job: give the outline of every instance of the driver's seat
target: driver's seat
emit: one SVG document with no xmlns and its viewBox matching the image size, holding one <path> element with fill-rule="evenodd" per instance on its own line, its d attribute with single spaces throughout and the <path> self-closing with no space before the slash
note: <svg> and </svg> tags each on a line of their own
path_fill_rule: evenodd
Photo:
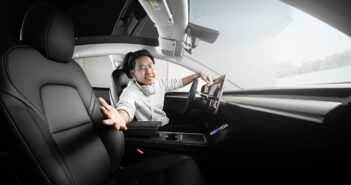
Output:
<svg viewBox="0 0 351 185">
<path fill-rule="evenodd" d="M 117 185 L 138 184 L 167 185 L 171 184 L 184 185 L 196 185 L 205 184 L 197 166 L 192 158 L 182 155 L 166 155 L 149 158 L 129 166 L 120 167 L 124 151 L 124 137 L 122 132 L 102 124 L 103 117 L 99 109 L 99 104 L 93 90 L 80 66 L 71 59 L 73 54 L 74 46 L 74 29 L 73 22 L 64 12 L 45 3 L 41 3 L 31 7 L 25 16 L 21 32 L 22 42 L 15 40 L 0 40 L 0 137 L 9 147 L 11 157 L 16 165 L 10 166 L 15 168 L 20 180 L 19 184 L 72 185 Z"/>
<path fill-rule="evenodd" d="M 129 68 L 128 61 L 127 61 L 133 53 L 131 52 L 130 52 L 125 55 L 125 56 L 121 66 L 120 66 L 112 72 L 112 83 L 110 89 L 110 100 L 111 104 L 113 107 L 117 107 L 117 104 L 119 100 L 119 96 L 120 96 L 124 88 L 128 85 L 129 81 L 133 80 L 129 73 L 130 69 Z"/>
<path fill-rule="evenodd" d="M 117 107 L 117 104 L 119 100 L 119 98 L 124 88 L 127 87 L 128 84 L 132 79 L 128 77 L 128 75 L 121 69 L 115 69 L 112 73 L 112 83 L 110 89 L 110 100 L 111 104 L 113 107 Z"/>
</svg>

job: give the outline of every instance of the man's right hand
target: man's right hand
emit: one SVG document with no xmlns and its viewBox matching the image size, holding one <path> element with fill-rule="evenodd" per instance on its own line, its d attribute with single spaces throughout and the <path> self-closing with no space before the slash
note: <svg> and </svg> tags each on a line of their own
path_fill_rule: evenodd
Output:
<svg viewBox="0 0 351 185">
<path fill-rule="evenodd" d="M 107 103 L 103 98 L 99 97 L 100 109 L 103 114 L 105 118 L 103 121 L 103 124 L 108 125 L 112 125 L 118 130 L 127 130 L 126 123 L 125 121 L 119 112 L 114 108 Z"/>
</svg>

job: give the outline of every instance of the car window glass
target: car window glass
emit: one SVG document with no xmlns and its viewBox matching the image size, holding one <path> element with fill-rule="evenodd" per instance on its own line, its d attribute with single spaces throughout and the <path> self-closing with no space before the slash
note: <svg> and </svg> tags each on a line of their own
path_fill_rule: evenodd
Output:
<svg viewBox="0 0 351 185">
<path fill-rule="evenodd" d="M 76 62 L 81 66 L 89 81 L 92 87 L 105 88 L 109 88 L 112 82 L 111 75 L 114 69 L 114 65 L 118 65 L 118 63 L 122 60 L 116 60 L 120 58 L 117 56 L 112 57 L 110 56 L 100 56 L 98 57 L 91 57 L 75 59 Z"/>
<path fill-rule="evenodd" d="M 114 69 L 119 66 L 123 59 L 124 55 L 111 55 L 107 56 L 91 57 L 75 59 L 76 62 L 81 66 L 87 77 L 92 86 L 92 87 L 96 87 L 109 88 L 112 82 L 111 75 Z M 191 70 L 176 64 L 163 60 L 155 58 L 155 65 L 157 72 L 158 78 L 169 79 L 175 78 L 176 79 L 181 79 L 186 76 L 194 74 Z M 191 84 L 190 84 L 182 88 L 173 91 L 183 92 L 187 92 L 190 90 Z M 198 91 L 204 83 L 202 80 L 199 80 Z"/>
<path fill-rule="evenodd" d="M 167 79 L 171 79 L 173 78 L 177 79 L 181 79 L 187 76 L 194 74 L 194 72 L 182 66 L 163 60 L 159 59 L 155 59 L 156 68 L 157 72 L 159 78 Z M 181 92 L 189 92 L 191 85 L 191 84 L 188 85 L 179 89 L 174 90 L 174 91 Z M 202 81 L 203 80 L 199 80 L 198 90 L 200 90 L 201 86 L 206 83 L 202 82 Z"/>
<path fill-rule="evenodd" d="M 337 30 L 329 25 L 306 13 L 277 0 L 224 0 L 220 3 L 212 0 L 191 0 L 189 4 L 190 8 L 189 21 L 195 24 L 218 30 L 220 34 L 216 42 L 212 44 L 200 41 L 199 45 L 193 49 L 192 54 L 185 54 L 221 74 L 227 74 L 227 79 L 239 85 L 244 89 L 265 88 L 335 83 L 351 82 L 351 76 L 351 54 L 351 42 L 350 37 Z"/>
</svg>

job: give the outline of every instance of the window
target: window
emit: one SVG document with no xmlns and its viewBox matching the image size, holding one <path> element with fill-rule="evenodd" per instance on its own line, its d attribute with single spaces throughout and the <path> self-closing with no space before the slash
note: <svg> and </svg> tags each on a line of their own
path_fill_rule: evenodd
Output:
<svg viewBox="0 0 351 185">
<path fill-rule="evenodd" d="M 190 22 L 210 28 L 218 30 L 220 34 L 216 42 L 212 44 L 202 42 L 193 50 L 193 54 L 187 56 L 193 58 L 221 74 L 227 74 L 227 78 L 244 89 L 261 88 L 270 88 L 274 87 L 351 82 L 351 60 L 351 42 L 350 37 L 308 14 L 277 0 L 224 0 L 219 3 L 212 0 L 190 0 Z"/>
<path fill-rule="evenodd" d="M 109 88 L 112 82 L 111 75 L 114 69 L 123 62 L 124 55 L 111 55 L 107 56 L 91 57 L 75 59 L 76 62 L 81 66 L 87 77 L 93 88 L 94 87 L 105 88 Z M 168 62 L 164 60 L 155 59 L 155 61 L 158 78 L 162 78 L 166 79 L 171 78 L 181 78 L 195 73 L 179 65 Z M 191 84 L 182 88 L 175 90 L 181 92 L 187 92 L 190 90 Z M 199 86 L 205 84 L 200 82 L 199 80 Z"/>
<path fill-rule="evenodd" d="M 195 73 L 191 71 L 186 68 L 176 64 L 162 60 L 158 59 L 155 59 L 156 68 L 157 72 L 159 78 L 170 79 L 168 78 L 173 78 L 180 79 L 187 76 L 194 74 Z M 189 92 L 191 85 L 191 84 L 188 85 L 182 88 L 176 90 L 174 91 L 183 92 Z M 198 89 L 201 85 L 202 84 L 203 85 L 204 83 L 200 83 L 201 80 L 200 79 Z"/>
<path fill-rule="evenodd" d="M 100 56 L 98 57 L 80 58 L 75 60 L 82 68 L 86 75 L 92 87 L 105 88 L 109 88 L 112 82 L 111 75 L 114 69 L 113 65 L 114 65 L 115 60 L 111 60 L 111 57 L 107 56 Z"/>
</svg>

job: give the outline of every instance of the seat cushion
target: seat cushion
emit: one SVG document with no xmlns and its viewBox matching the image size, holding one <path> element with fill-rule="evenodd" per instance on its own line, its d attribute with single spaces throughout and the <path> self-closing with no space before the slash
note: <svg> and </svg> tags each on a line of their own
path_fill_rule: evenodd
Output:
<svg viewBox="0 0 351 185">
<path fill-rule="evenodd" d="M 182 155 L 164 155 L 146 159 L 142 161 L 129 166 L 120 172 L 117 176 L 117 184 L 120 185 L 184 185 L 198 185 L 205 184 L 205 181 L 200 172 L 198 167 L 195 162 L 191 157 Z"/>
</svg>

